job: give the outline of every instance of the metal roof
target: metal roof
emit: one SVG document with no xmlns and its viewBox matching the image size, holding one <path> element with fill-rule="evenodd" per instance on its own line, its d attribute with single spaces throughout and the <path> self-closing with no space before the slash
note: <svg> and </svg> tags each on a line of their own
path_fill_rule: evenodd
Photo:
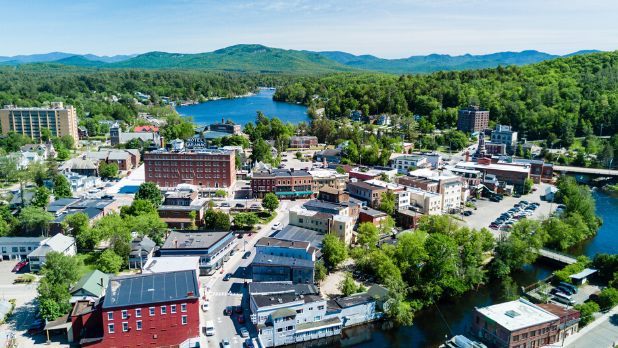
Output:
<svg viewBox="0 0 618 348">
<path fill-rule="evenodd" d="M 311 245 L 311 246 L 321 250 L 322 248 L 322 240 L 326 234 L 324 233 L 308 229 L 301 227 L 289 225 L 269 237 L 274 237 L 280 239 L 294 241 L 308 241 Z"/>
<path fill-rule="evenodd" d="M 84 290 L 94 296 L 99 297 L 107 286 L 109 281 L 109 275 L 106 274 L 98 270 L 95 270 L 81 277 L 77 284 L 71 288 L 70 293 L 73 294 L 80 290 Z M 101 284 L 101 280 L 103 280 L 103 285 Z"/>
<path fill-rule="evenodd" d="M 255 244 L 256 247 L 261 246 L 279 247 L 306 250 L 310 247 L 310 243 L 308 242 L 289 241 L 275 238 L 263 237 Z"/>
<path fill-rule="evenodd" d="M 326 327 L 342 325 L 342 320 L 338 317 L 329 318 L 324 320 L 305 323 L 299 324 L 296 325 L 296 329 L 295 333 L 298 333 L 306 331 L 313 330 L 320 328 L 324 328 Z"/>
<path fill-rule="evenodd" d="M 315 295 L 319 294 L 319 290 L 317 286 L 313 284 L 295 284 L 281 283 L 259 282 L 251 282 L 249 285 L 249 295 L 273 295 L 294 296 L 311 294 Z"/>
<path fill-rule="evenodd" d="M 187 270 L 197 269 L 200 257 L 196 256 L 183 256 L 181 257 L 154 257 L 149 259 L 143 267 L 142 270 L 143 273 L 157 273 Z"/>
<path fill-rule="evenodd" d="M 582 271 L 578 273 L 571 275 L 570 274 L 570 278 L 577 279 L 582 279 L 587 277 L 597 272 L 599 270 L 591 268 L 587 268 Z"/>
<path fill-rule="evenodd" d="M 167 249 L 171 250 L 178 249 L 210 249 L 217 243 L 233 233 L 232 231 L 172 231 L 161 248 L 163 250 Z"/>
<path fill-rule="evenodd" d="M 75 238 L 71 237 L 65 236 L 59 233 L 54 236 L 48 240 L 43 244 L 29 254 L 28 257 L 36 256 L 41 257 L 45 256 L 48 252 L 53 251 L 59 252 L 61 253 L 68 249 L 70 246 L 75 244 Z"/>
<path fill-rule="evenodd" d="M 290 308 L 281 308 L 283 309 L 279 309 L 271 313 L 270 315 L 273 319 L 287 317 L 292 316 L 296 316 L 296 311 Z"/>
<path fill-rule="evenodd" d="M 195 299 L 199 298 L 199 288 L 195 269 L 175 272 L 144 274 L 111 278 L 106 293 L 103 308 L 108 308 L 139 305 L 140 304 L 145 304 L 175 301 L 187 299 Z"/>
<path fill-rule="evenodd" d="M 280 256 L 275 255 L 257 254 L 251 264 L 254 265 L 262 265 L 283 266 L 287 266 L 293 268 L 314 268 L 315 262 L 310 260 L 298 259 L 290 257 Z"/>
</svg>

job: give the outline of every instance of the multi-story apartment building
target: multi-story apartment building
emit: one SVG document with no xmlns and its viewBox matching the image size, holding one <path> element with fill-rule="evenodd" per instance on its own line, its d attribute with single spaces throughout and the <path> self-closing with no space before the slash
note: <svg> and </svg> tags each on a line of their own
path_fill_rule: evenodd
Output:
<svg viewBox="0 0 618 348">
<path fill-rule="evenodd" d="M 242 132 L 241 126 L 240 124 L 230 123 L 226 123 L 222 119 L 222 123 L 218 123 L 210 124 L 209 126 L 209 130 L 212 131 L 227 133 L 232 134 L 241 134 Z"/>
<path fill-rule="evenodd" d="M 476 132 L 483 131 L 488 127 L 489 121 L 489 111 L 487 110 L 481 109 L 477 106 L 470 106 L 467 108 L 458 110 L 457 130 L 472 133 Z"/>
<path fill-rule="evenodd" d="M 406 189 L 410 194 L 411 207 L 415 210 L 420 210 L 420 212 L 426 215 L 438 215 L 442 214 L 443 205 L 442 204 L 442 195 L 432 192 L 423 190 L 416 188 L 410 187 Z"/>
<path fill-rule="evenodd" d="M 296 170 L 292 169 L 277 169 L 265 171 L 254 172 L 251 184 L 253 197 L 262 198 L 268 193 L 272 192 L 280 198 L 310 198 L 313 194 L 313 178 L 309 172 L 305 170 Z"/>
<path fill-rule="evenodd" d="M 348 182 L 348 188 L 350 195 L 366 201 L 370 207 L 379 207 L 381 200 L 381 194 L 386 192 L 389 190 L 387 188 L 362 182 Z"/>
<path fill-rule="evenodd" d="M 315 261 L 275 255 L 263 254 L 264 253 L 255 255 L 251 265 L 252 282 L 285 282 L 310 284 L 314 284 L 314 273 Z"/>
<path fill-rule="evenodd" d="M 475 308 L 473 312 L 471 330 L 473 335 L 487 342 L 491 342 L 494 346 L 508 348 L 539 347 L 556 342 L 558 337 L 558 328 L 560 324 L 560 318 L 550 312 L 523 299 L 517 300 L 481 308 Z"/>
<path fill-rule="evenodd" d="M 165 257 L 170 256 L 200 256 L 199 266 L 200 275 L 208 275 L 213 273 L 223 265 L 237 245 L 237 240 L 232 231 L 183 230 L 183 231 L 171 231 L 160 249 L 161 256 Z"/>
<path fill-rule="evenodd" d="M 500 144 L 504 144 L 506 148 L 505 149 L 507 153 L 514 153 L 515 149 L 517 145 L 518 132 L 512 130 L 512 126 L 496 125 L 495 130 L 492 131 L 490 139 L 491 139 L 491 143 Z M 486 144 L 486 148 L 487 146 L 490 144 Z"/>
<path fill-rule="evenodd" d="M 297 206 L 289 209 L 289 224 L 295 226 L 301 227 L 323 233 L 334 233 L 342 240 L 349 244 L 353 241 L 353 230 L 356 219 L 353 217 L 345 215 L 338 215 L 312 210 L 305 209 L 304 207 Z"/>
<path fill-rule="evenodd" d="M 292 136 L 291 138 L 290 136 L 290 141 L 289 146 L 293 148 L 309 148 L 313 146 L 317 146 L 318 144 L 318 138 L 315 136 Z"/>
<path fill-rule="evenodd" d="M 422 156 L 404 155 L 406 156 L 401 156 L 396 158 L 392 160 L 392 168 L 397 170 L 398 174 L 407 174 L 410 167 L 419 168 L 423 168 L 428 166 L 429 164 L 426 157 Z"/>
<path fill-rule="evenodd" d="M 98 312 L 102 317 L 102 328 L 97 331 L 95 327 L 86 329 L 83 337 L 80 343 L 82 347 L 95 348 L 109 348 L 121 346 L 129 348 L 137 348 L 147 344 L 153 347 L 182 346 L 190 347 L 190 342 L 198 340 L 200 335 L 199 286 L 195 270 L 173 272 L 142 274 L 110 278 L 104 301 Z M 89 330 L 99 335 L 89 334 Z"/>
<path fill-rule="evenodd" d="M 465 201 L 465 195 L 461 192 L 468 192 L 467 187 L 467 181 L 465 184 L 465 188 L 460 176 L 441 171 L 434 171 L 427 169 L 422 169 L 409 173 L 408 177 L 400 177 L 398 180 L 399 183 L 406 186 L 418 188 L 428 191 L 438 193 L 442 195 L 442 206 L 444 210 L 447 210 L 459 208 Z M 427 180 L 430 180 L 437 184 L 437 186 L 430 185 Z"/>
<path fill-rule="evenodd" d="M 201 190 L 214 191 L 221 189 L 228 189 L 233 187 L 236 181 L 235 156 L 233 150 L 211 149 L 205 150 L 171 151 L 159 150 L 144 154 L 145 172 L 145 182 L 155 182 L 159 187 L 175 187 L 180 184 L 186 183 L 198 186 Z"/>
<path fill-rule="evenodd" d="M 268 255 L 275 255 L 313 261 L 316 261 L 316 256 L 318 249 L 311 246 L 309 242 L 298 242 L 265 237 L 259 240 L 255 245 L 257 255 L 263 254 Z"/>
<path fill-rule="evenodd" d="M 410 194 L 406 191 L 406 187 L 402 185 L 394 184 L 375 179 L 365 181 L 365 183 L 386 188 L 390 191 L 395 195 L 395 209 L 407 209 L 410 205 Z"/>
<path fill-rule="evenodd" d="M 76 110 L 73 106 L 64 106 L 62 102 L 52 102 L 50 108 L 21 108 L 14 105 L 6 105 L 0 111 L 0 120 L 2 127 L 2 135 L 6 136 L 8 132 L 12 131 L 29 137 L 33 139 L 40 139 L 41 135 L 41 128 L 46 128 L 50 130 L 53 136 L 60 138 L 67 135 L 72 136 L 76 144 L 79 140 Z"/>
<path fill-rule="evenodd" d="M 317 194 L 322 188 L 329 187 L 335 189 L 345 190 L 347 187 L 347 183 L 349 180 L 349 175 L 337 173 L 336 170 L 330 169 L 319 169 L 307 171 L 312 176 L 313 180 L 313 191 Z"/>
</svg>

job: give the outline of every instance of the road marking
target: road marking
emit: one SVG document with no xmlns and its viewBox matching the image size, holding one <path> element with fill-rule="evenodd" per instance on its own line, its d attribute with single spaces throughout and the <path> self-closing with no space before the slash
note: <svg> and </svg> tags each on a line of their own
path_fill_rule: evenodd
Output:
<svg viewBox="0 0 618 348">
<path fill-rule="evenodd" d="M 285 211 L 286 205 L 287 207 L 287 202 L 283 202 L 281 205 L 281 209 L 280 209 L 282 212 Z"/>
<path fill-rule="evenodd" d="M 240 296 L 244 295 L 242 293 L 238 293 L 222 292 L 215 292 L 211 293 L 211 296 Z"/>
<path fill-rule="evenodd" d="M 217 279 L 217 277 L 212 277 L 211 279 L 206 286 L 206 288 L 211 288 L 213 286 Z"/>
</svg>

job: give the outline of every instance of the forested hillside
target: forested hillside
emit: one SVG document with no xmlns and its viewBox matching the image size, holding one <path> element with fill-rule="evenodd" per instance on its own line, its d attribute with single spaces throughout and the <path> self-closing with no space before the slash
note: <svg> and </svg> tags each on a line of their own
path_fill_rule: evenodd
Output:
<svg viewBox="0 0 618 348">
<path fill-rule="evenodd" d="M 286 86 L 276 92 L 274 98 L 280 101 L 301 102 L 313 108 L 325 107 L 329 117 L 350 115 L 350 110 L 362 110 L 366 116 L 384 112 L 406 116 L 419 115 L 425 116 L 421 123 L 422 127 L 434 126 L 441 129 L 455 126 L 458 108 L 473 104 L 489 109 L 491 123 L 511 125 L 517 130 L 525 132 L 528 139 L 545 138 L 553 132 L 567 144 L 571 143 L 574 136 L 592 132 L 598 135 L 603 124 L 603 134 L 614 134 L 618 129 L 618 52 L 602 52 L 555 59 L 525 66 L 512 66 L 474 70 L 439 72 L 426 75 L 407 75 L 395 76 L 371 74 L 339 74 L 322 77 L 306 77 L 304 81 Z M 323 97 L 313 99 L 314 94 Z"/>
</svg>

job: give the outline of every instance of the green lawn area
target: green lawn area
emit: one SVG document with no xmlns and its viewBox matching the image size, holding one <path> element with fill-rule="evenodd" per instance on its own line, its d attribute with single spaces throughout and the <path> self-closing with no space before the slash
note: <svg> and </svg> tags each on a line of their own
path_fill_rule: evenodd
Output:
<svg viewBox="0 0 618 348">
<path fill-rule="evenodd" d="M 263 211 L 256 214 L 258 216 L 259 220 L 259 224 L 267 224 L 273 220 L 277 215 L 277 212 L 273 212 L 272 215 L 268 212 L 270 211 Z"/>
<path fill-rule="evenodd" d="M 79 253 L 74 256 L 83 261 L 83 265 L 80 269 L 80 277 L 84 275 L 97 269 L 96 263 L 101 254 L 102 253 L 94 251 L 87 253 Z"/>
</svg>

